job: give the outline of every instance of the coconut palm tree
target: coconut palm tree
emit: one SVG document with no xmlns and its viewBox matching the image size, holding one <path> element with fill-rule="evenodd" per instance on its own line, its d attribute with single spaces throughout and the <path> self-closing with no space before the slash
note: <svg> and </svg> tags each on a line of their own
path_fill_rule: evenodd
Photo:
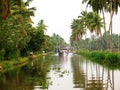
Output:
<svg viewBox="0 0 120 90">
<path fill-rule="evenodd" d="M 87 26 L 90 31 L 90 32 L 94 32 L 95 31 L 98 36 L 100 34 L 101 36 L 101 28 L 103 25 L 102 24 L 102 20 L 98 14 L 94 12 L 89 12 L 86 16 L 86 24 Z"/>
<path fill-rule="evenodd" d="M 19 6 L 21 5 L 22 1 L 23 0 L 0 0 L 0 11 L 1 11 L 0 15 L 1 19 L 6 19 L 8 15 L 10 12 L 10 2 L 11 2 Z"/>
<path fill-rule="evenodd" d="M 15 28 L 21 32 L 21 33 L 18 34 L 20 35 L 16 35 L 16 57 L 18 57 L 17 53 L 18 55 L 19 42 L 18 44 L 19 40 L 19 37 L 22 36 L 27 36 L 27 32 L 26 27 L 27 24 L 31 24 L 32 22 L 31 18 L 30 17 L 30 16 L 34 16 L 34 12 L 35 8 L 34 7 L 32 8 L 28 8 L 26 7 L 30 4 L 29 3 L 28 1 L 30 0 L 25 1 L 27 2 L 21 2 L 21 4 L 19 7 L 17 2 L 16 1 L 17 5 L 14 3 L 13 2 L 9 3 L 10 5 L 9 9 L 10 7 L 10 13 L 9 17 L 10 17 L 16 20 L 17 21 L 19 21 L 15 23 L 23 26 L 20 27 L 22 28 L 17 28 L 17 27 Z"/>
<path fill-rule="evenodd" d="M 82 39 L 83 36 L 86 32 L 84 28 L 84 23 L 82 19 L 74 19 L 71 25 L 72 32 L 71 39 L 72 43 L 73 41 L 78 42 L 80 42 L 78 43 L 75 44 L 80 44 L 81 39 Z M 77 48 L 78 48 L 78 47 L 77 46 Z"/>
<path fill-rule="evenodd" d="M 114 13 L 118 14 L 116 13 L 118 12 L 118 8 L 120 5 L 120 0 L 84 0 L 81 2 L 86 3 L 87 3 L 87 7 L 89 5 L 92 7 L 93 11 L 97 12 L 98 13 L 100 11 L 102 11 L 103 15 L 104 25 L 104 29 L 106 33 L 106 29 L 105 20 L 104 11 L 106 11 L 110 13 L 110 18 L 109 31 L 109 39 L 111 34 L 112 36 L 112 30 L 113 32 L 112 27 L 112 21 Z M 111 42 L 110 44 L 110 49 L 112 47 Z M 108 41 L 110 42 L 112 41 Z"/>
<path fill-rule="evenodd" d="M 41 31 L 45 34 L 46 29 L 47 31 L 47 27 L 44 23 L 44 20 L 40 20 L 38 23 L 37 29 Z"/>
<path fill-rule="evenodd" d="M 77 44 L 76 41 L 77 39 L 76 32 L 78 20 L 74 19 L 73 20 L 73 21 L 71 25 L 72 33 L 71 37 L 70 38 L 71 44 L 72 46 L 77 48 Z"/>
<path fill-rule="evenodd" d="M 71 25 L 72 32 L 72 36 L 71 39 L 73 39 L 70 41 L 74 41 L 73 40 L 76 41 L 80 40 L 84 34 L 85 34 L 87 29 L 92 33 L 95 32 L 97 36 L 98 35 L 102 36 L 101 31 L 102 24 L 102 20 L 98 14 L 94 12 L 89 12 L 87 13 L 86 11 L 82 11 L 84 12 L 81 12 L 81 16 L 78 17 L 78 19 L 74 19 Z"/>
<path fill-rule="evenodd" d="M 83 5 L 85 3 L 87 3 L 87 8 L 89 6 L 93 8 L 91 9 L 95 12 L 97 12 L 97 14 L 100 12 L 104 13 L 103 14 L 103 19 L 105 20 L 104 11 L 102 10 L 106 9 L 106 11 L 108 7 L 106 3 L 108 3 L 106 1 L 108 0 L 84 0 L 82 1 Z M 105 31 L 106 31 L 106 27 L 104 27 Z M 105 26 L 105 21 L 104 22 L 104 26 Z"/>
<path fill-rule="evenodd" d="M 0 15 L 1 19 L 5 19 L 8 15 L 9 11 L 9 1 L 7 0 L 0 0 L 0 8 L 1 14 Z"/>
<path fill-rule="evenodd" d="M 102 12 L 103 18 L 103 24 L 105 25 L 103 25 L 105 33 L 106 32 L 107 32 L 106 28 L 106 24 L 104 11 L 107 10 L 108 10 L 108 5 L 106 4 L 107 2 L 106 1 L 108 0 L 84 0 L 82 1 L 83 5 L 85 3 L 87 3 L 87 8 L 88 6 L 92 7 L 92 9 L 95 13 L 96 11 L 98 15 L 101 11 Z M 108 43 L 109 40 L 107 36 L 106 35 L 107 48 L 109 45 L 108 46 L 109 41 Z"/>
<path fill-rule="evenodd" d="M 85 21 L 87 27 L 90 31 L 91 33 L 95 32 L 97 36 L 101 35 L 99 36 L 102 37 L 101 30 L 102 25 L 103 27 L 102 23 L 103 25 L 102 20 L 98 14 L 94 12 L 90 12 L 86 14 Z M 102 42 L 101 41 L 101 43 L 102 43 Z"/>
<path fill-rule="evenodd" d="M 113 25 L 112 27 L 113 17 L 114 13 L 116 13 L 117 15 L 118 9 L 120 6 L 120 1 L 118 0 L 107 0 L 109 8 L 108 9 L 108 10 L 110 14 L 110 20 L 109 27 L 109 31 L 110 45 L 110 50 L 111 50 L 113 46 L 112 42 L 112 38 L 110 38 L 110 35 L 112 35 L 113 29 L 112 30 Z"/>
<path fill-rule="evenodd" d="M 30 28 L 27 28 L 29 23 L 29 27 L 31 23 L 32 22 L 30 16 L 33 16 L 34 14 L 34 8 L 27 8 L 26 4 L 27 5 L 26 3 L 25 5 L 26 1 L 25 3 L 23 2 L 22 1 L 20 5 L 18 1 L 19 1 L 19 0 L 15 2 L 12 1 L 14 0 L 10 0 L 9 3 L 9 15 L 8 15 L 6 20 L 3 21 L 6 21 L 10 19 L 12 19 L 11 22 L 6 23 L 7 25 L 11 27 L 12 25 L 13 27 L 9 29 L 14 33 L 15 33 L 14 37 L 15 37 L 13 40 L 14 45 L 15 43 L 16 53 L 16 58 L 18 58 L 18 50 L 20 50 L 20 48 L 23 44 L 23 47 L 26 42 L 25 40 L 26 40 L 28 33 L 27 33 Z M 24 40 L 21 39 L 25 38 L 24 39 Z M 5 29 L 7 29 L 6 27 Z"/>
</svg>

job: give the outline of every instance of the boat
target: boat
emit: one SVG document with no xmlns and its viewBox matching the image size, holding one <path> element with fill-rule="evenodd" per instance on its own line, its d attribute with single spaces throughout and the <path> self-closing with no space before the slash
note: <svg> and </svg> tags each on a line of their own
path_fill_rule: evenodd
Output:
<svg viewBox="0 0 120 90">
<path fill-rule="evenodd" d="M 68 55 L 68 49 L 63 49 L 59 50 L 58 54 L 59 52 L 59 56 L 64 55 L 62 56 Z"/>
</svg>

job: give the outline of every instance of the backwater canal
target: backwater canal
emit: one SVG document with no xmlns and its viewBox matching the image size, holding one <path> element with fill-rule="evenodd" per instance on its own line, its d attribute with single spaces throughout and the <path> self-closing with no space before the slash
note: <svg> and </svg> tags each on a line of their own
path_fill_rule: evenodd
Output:
<svg viewBox="0 0 120 90">
<path fill-rule="evenodd" d="M 20 68 L 4 73 L 0 73 L 0 90 L 120 90 L 120 70 L 111 70 L 100 65 L 92 62 L 81 56 L 70 53 L 70 54 L 63 56 L 59 56 L 55 55 L 40 57 L 36 59 L 32 60 L 29 60 L 28 64 Z"/>
</svg>

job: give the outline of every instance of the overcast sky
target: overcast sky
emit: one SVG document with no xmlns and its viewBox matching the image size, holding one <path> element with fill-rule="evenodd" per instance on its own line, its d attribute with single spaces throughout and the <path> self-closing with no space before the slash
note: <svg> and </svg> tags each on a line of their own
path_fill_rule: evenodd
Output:
<svg viewBox="0 0 120 90">
<path fill-rule="evenodd" d="M 81 11 L 85 10 L 85 5 L 81 4 L 82 0 L 33 0 L 30 5 L 31 6 L 37 7 L 36 8 L 37 10 L 35 12 L 35 17 L 32 17 L 32 19 L 34 23 L 34 25 L 37 25 L 38 21 L 43 20 L 44 20 L 44 23 L 48 26 L 46 34 L 50 35 L 50 36 L 54 33 L 58 34 L 67 42 L 69 42 L 69 40 L 71 33 L 70 25 L 71 25 L 73 19 L 78 17 L 80 15 Z M 115 28 L 114 32 L 115 32 L 119 33 L 120 23 L 119 23 L 120 18 L 119 18 L 115 16 L 113 21 L 114 23 L 113 28 Z M 109 17 L 108 15 L 107 17 Z"/>
<path fill-rule="evenodd" d="M 71 31 L 70 26 L 73 19 L 73 18 L 77 18 L 78 15 L 80 15 L 80 12 L 85 9 L 84 5 L 81 5 L 81 1 L 83 0 L 34 0 L 31 2 L 31 6 L 37 7 L 36 8 L 37 10 L 35 12 L 35 17 L 32 18 L 33 21 L 36 26 L 39 20 L 43 19 L 45 24 L 48 26 L 46 34 L 50 35 L 50 36 L 54 33 L 58 34 L 62 37 L 63 37 L 66 42 L 69 42 L 70 34 L 71 36 Z"/>
</svg>

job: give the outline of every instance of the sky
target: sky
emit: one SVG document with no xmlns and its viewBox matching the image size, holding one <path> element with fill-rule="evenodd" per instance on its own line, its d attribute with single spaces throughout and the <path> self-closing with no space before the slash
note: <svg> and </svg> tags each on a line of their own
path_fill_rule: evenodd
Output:
<svg viewBox="0 0 120 90">
<path fill-rule="evenodd" d="M 81 5 L 82 0 L 33 0 L 30 5 L 31 6 L 32 6 L 36 7 L 35 16 L 36 17 L 32 17 L 32 19 L 34 23 L 35 27 L 37 25 L 38 21 L 42 20 L 43 18 L 45 25 L 49 26 L 47 28 L 46 34 L 50 35 L 51 37 L 53 33 L 59 34 L 68 44 L 71 33 L 70 25 L 71 25 L 73 19 L 78 17 L 79 16 L 81 11 L 85 9 L 85 5 Z"/>
<path fill-rule="evenodd" d="M 32 17 L 32 21 L 33 20 L 35 27 L 40 20 L 44 20 L 44 24 L 48 26 L 47 29 L 46 34 L 52 36 L 53 34 L 54 33 L 59 34 L 68 44 L 69 42 L 70 37 L 71 33 L 71 29 L 70 26 L 72 22 L 72 20 L 76 18 L 80 15 L 81 11 L 85 10 L 86 7 L 87 6 L 82 4 L 82 0 L 34 0 L 30 3 L 30 7 L 36 7 L 35 15 L 36 16 Z M 114 22 L 113 27 L 114 30 L 113 33 L 119 33 L 120 25 L 119 21 L 120 17 L 120 15 L 118 16 L 119 15 L 115 16 L 114 15 L 113 24 Z M 109 23 L 109 17 L 107 14 L 106 18 L 107 16 L 107 20 Z"/>
</svg>

